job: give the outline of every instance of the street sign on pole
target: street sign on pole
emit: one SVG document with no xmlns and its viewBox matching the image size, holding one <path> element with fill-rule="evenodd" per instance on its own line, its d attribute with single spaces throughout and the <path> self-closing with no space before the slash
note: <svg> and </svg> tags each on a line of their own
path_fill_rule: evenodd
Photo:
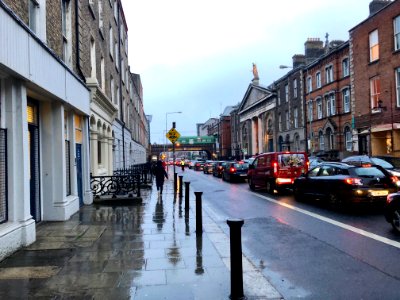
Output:
<svg viewBox="0 0 400 300">
<path fill-rule="evenodd" d="M 171 143 L 175 143 L 177 139 L 181 136 L 179 132 L 174 128 L 172 128 L 167 132 L 166 136 L 169 140 Z"/>
</svg>

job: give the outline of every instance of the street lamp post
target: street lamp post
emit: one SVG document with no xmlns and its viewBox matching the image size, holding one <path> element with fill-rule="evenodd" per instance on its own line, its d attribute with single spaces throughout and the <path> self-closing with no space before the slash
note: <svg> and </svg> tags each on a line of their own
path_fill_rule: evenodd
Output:
<svg viewBox="0 0 400 300">
<path fill-rule="evenodd" d="M 165 139 L 164 150 L 164 154 L 166 154 L 166 149 L 167 139 L 166 135 L 168 132 L 168 121 L 167 121 L 169 113 L 170 114 L 178 114 L 182 113 L 181 111 L 178 111 L 174 112 L 166 112 L 166 124 Z"/>
</svg>

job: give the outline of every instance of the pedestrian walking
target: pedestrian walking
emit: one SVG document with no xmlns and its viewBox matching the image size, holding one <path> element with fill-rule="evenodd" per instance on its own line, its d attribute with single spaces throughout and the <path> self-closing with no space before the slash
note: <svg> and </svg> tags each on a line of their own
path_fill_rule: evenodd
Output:
<svg viewBox="0 0 400 300">
<path fill-rule="evenodd" d="M 183 172 L 185 168 L 185 161 L 183 160 L 181 160 L 181 168 Z"/>
<path fill-rule="evenodd" d="M 160 196 L 162 195 L 164 181 L 164 177 L 168 179 L 168 175 L 160 160 L 158 160 L 155 168 L 154 169 L 154 173 L 156 180 L 156 185 L 159 197 Z"/>
</svg>

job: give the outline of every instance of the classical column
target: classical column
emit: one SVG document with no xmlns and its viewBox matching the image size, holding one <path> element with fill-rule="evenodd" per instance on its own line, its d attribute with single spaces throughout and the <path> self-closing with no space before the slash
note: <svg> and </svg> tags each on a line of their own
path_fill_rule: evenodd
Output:
<svg viewBox="0 0 400 300">
<path fill-rule="evenodd" d="M 258 135 L 257 130 L 258 132 L 258 127 L 257 122 L 255 118 L 252 118 L 251 121 L 251 147 L 251 152 L 250 152 L 247 154 L 254 155 L 258 151 L 257 147 Z"/>
<path fill-rule="evenodd" d="M 113 143 L 114 139 L 111 137 L 109 137 L 108 140 L 108 164 L 109 166 L 108 171 L 108 175 L 113 175 L 113 152 L 112 147 L 113 149 Z"/>
<path fill-rule="evenodd" d="M 108 137 L 105 136 L 100 140 L 101 144 L 101 163 L 102 167 L 106 170 L 107 174 L 109 173 L 109 162 L 108 160 L 109 156 L 108 151 L 109 153 L 109 146 Z"/>
<path fill-rule="evenodd" d="M 263 141 L 263 136 L 262 123 L 263 125 L 262 119 L 260 116 L 258 119 L 258 147 L 257 152 L 259 153 L 263 153 L 264 150 L 263 149 L 264 142 Z"/>
<path fill-rule="evenodd" d="M 91 130 L 90 133 L 90 142 L 91 162 L 91 172 L 93 176 L 97 176 L 98 174 L 98 132 L 95 130 Z"/>
</svg>

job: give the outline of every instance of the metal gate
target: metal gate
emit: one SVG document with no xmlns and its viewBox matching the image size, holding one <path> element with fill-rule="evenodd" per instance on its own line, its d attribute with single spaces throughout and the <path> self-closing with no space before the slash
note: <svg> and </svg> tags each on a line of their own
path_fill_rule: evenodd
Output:
<svg viewBox="0 0 400 300">
<path fill-rule="evenodd" d="M 30 154 L 30 212 L 32 216 L 36 222 L 40 222 L 41 220 L 40 192 L 40 180 L 39 157 L 39 129 L 36 125 L 28 124 L 28 135 Z"/>
<path fill-rule="evenodd" d="M 76 146 L 76 160 L 77 180 L 77 185 L 79 200 L 80 206 L 83 206 L 83 202 L 82 183 L 82 159 L 81 157 L 82 145 L 77 143 Z"/>
</svg>

